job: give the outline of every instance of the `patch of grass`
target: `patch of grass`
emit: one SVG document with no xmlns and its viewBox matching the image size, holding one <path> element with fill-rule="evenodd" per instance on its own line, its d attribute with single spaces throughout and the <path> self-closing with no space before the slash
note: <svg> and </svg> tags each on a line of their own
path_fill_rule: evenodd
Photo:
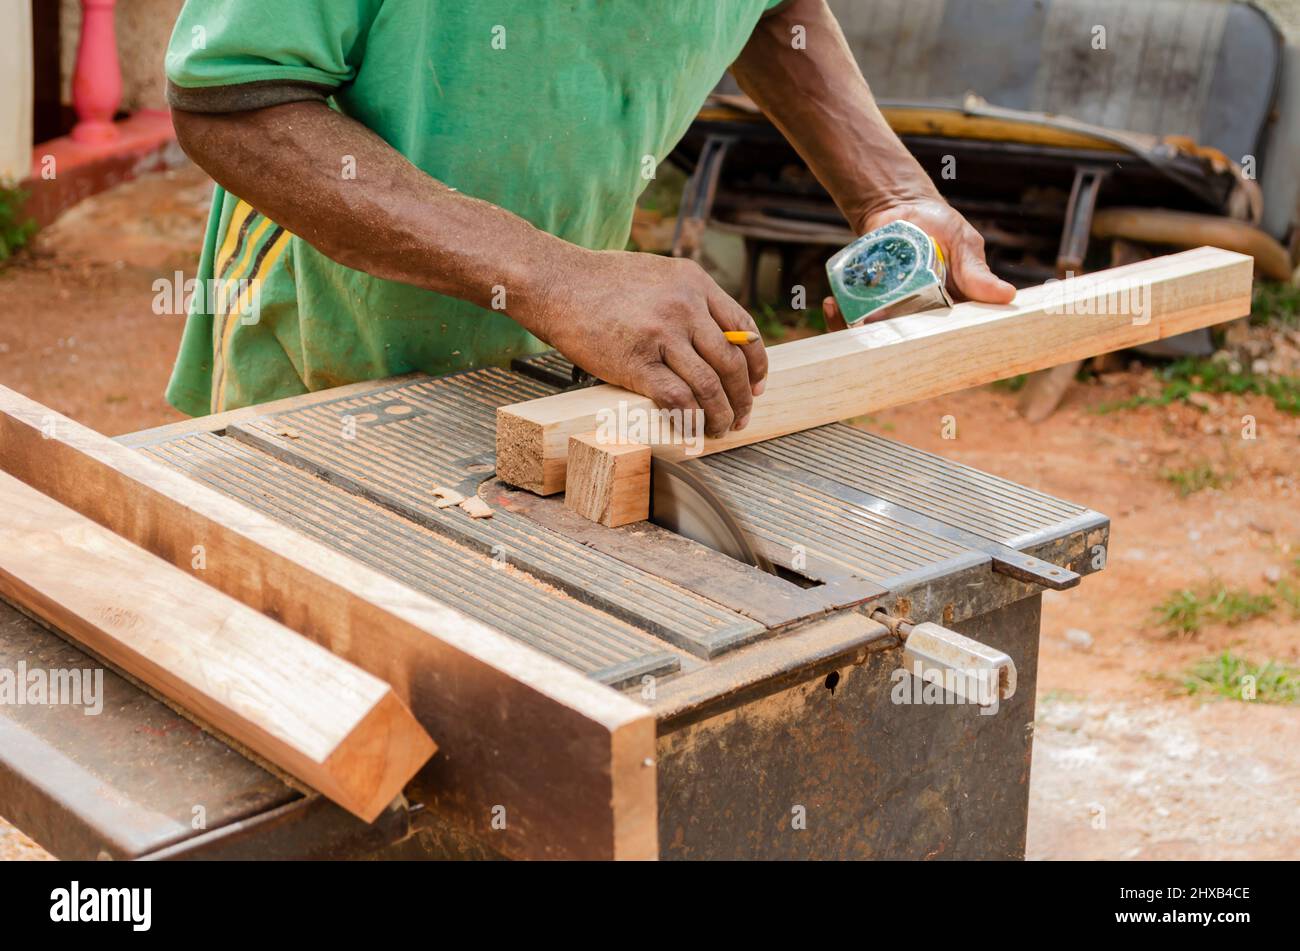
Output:
<svg viewBox="0 0 1300 951">
<path fill-rule="evenodd" d="M 665 218 L 677 216 L 683 191 L 688 177 L 685 172 L 678 168 L 670 162 L 666 161 L 657 166 L 654 178 L 649 181 L 638 200 L 638 206 L 649 211 L 659 212 Z"/>
<path fill-rule="evenodd" d="M 1293 619 L 1300 620 L 1300 587 L 1291 581 L 1284 579 L 1277 584 L 1275 590 L 1278 597 L 1290 610 Z"/>
<path fill-rule="evenodd" d="M 793 330 L 808 330 L 818 333 L 826 332 L 825 314 L 820 307 L 806 309 L 801 311 L 778 309 L 764 302 L 757 307 L 751 307 L 750 311 L 760 332 L 769 343 L 782 340 Z"/>
<path fill-rule="evenodd" d="M 1257 375 L 1247 371 L 1234 372 L 1225 361 L 1185 358 L 1167 366 L 1160 372 L 1166 382 L 1162 400 L 1167 403 L 1175 399 L 1185 401 L 1195 392 L 1219 394 L 1260 394 L 1272 398 L 1277 408 L 1295 415 L 1300 413 L 1300 379 L 1279 376 L 1275 377 Z"/>
<path fill-rule="evenodd" d="M 1187 694 L 1193 696 L 1211 694 L 1229 699 L 1278 704 L 1292 704 L 1300 701 L 1300 669 L 1272 660 L 1260 665 L 1226 651 L 1219 656 L 1202 660 L 1188 670 L 1183 682 Z"/>
<path fill-rule="evenodd" d="M 1160 471 L 1161 478 L 1173 485 L 1181 498 L 1209 488 L 1222 488 L 1230 480 L 1227 476 L 1218 472 L 1208 463 L 1202 462 L 1185 469 L 1167 469 Z"/>
<path fill-rule="evenodd" d="M 1191 395 L 1198 392 L 1217 394 L 1259 394 L 1271 398 L 1278 409 L 1292 415 L 1300 415 L 1300 379 L 1283 376 L 1264 376 L 1245 371 L 1233 372 L 1226 362 L 1196 358 L 1183 358 L 1161 369 L 1158 374 L 1164 384 L 1159 396 L 1135 396 L 1125 400 L 1103 403 L 1092 409 L 1095 413 L 1104 414 L 1146 405 L 1165 406 L 1175 401 L 1188 402 Z"/>
<path fill-rule="evenodd" d="M 765 341 L 778 341 L 784 338 L 788 332 L 787 326 L 781 319 L 776 310 L 768 304 L 764 303 L 757 308 L 751 309 L 751 314 L 754 318 L 756 324 Z"/>
<path fill-rule="evenodd" d="M 1219 590 L 1211 602 L 1213 616 L 1232 627 L 1270 613 L 1276 608 L 1276 601 L 1268 594 L 1254 594 L 1243 589 Z"/>
<path fill-rule="evenodd" d="M 991 384 L 994 388 L 1014 393 L 1020 391 L 1025 385 L 1028 379 L 1028 374 L 1018 374 L 1018 375 L 996 381 Z"/>
<path fill-rule="evenodd" d="M 819 333 L 823 333 L 827 330 L 825 314 L 821 307 L 809 308 L 804 312 L 804 325 L 810 329 Z"/>
<path fill-rule="evenodd" d="M 1117 412 L 1134 409 L 1142 406 L 1153 405 L 1163 405 L 1158 398 L 1139 395 L 1122 400 L 1110 401 L 1103 402 L 1090 407 L 1090 412 L 1099 415 L 1106 415 Z"/>
<path fill-rule="evenodd" d="M 1174 592 L 1153 609 L 1156 617 L 1169 635 L 1189 637 L 1198 633 L 1205 624 L 1217 622 L 1235 626 L 1272 612 L 1276 606 L 1275 600 L 1268 594 L 1254 594 L 1244 589 L 1231 589 L 1216 583 L 1203 590 L 1184 589 Z"/>
<path fill-rule="evenodd" d="M 2 263 L 27 244 L 36 231 L 36 226 L 34 220 L 27 218 L 20 219 L 27 194 L 18 189 L 0 186 L 0 263 Z"/>
<path fill-rule="evenodd" d="M 1163 602 L 1154 609 L 1156 614 L 1168 633 L 1189 636 L 1200 631 L 1204 618 L 1205 606 L 1201 598 L 1188 588 L 1172 594 Z"/>
<path fill-rule="evenodd" d="M 1264 325 L 1275 323 L 1287 326 L 1300 326 L 1300 288 L 1285 282 L 1258 280 L 1254 285 L 1252 304 L 1251 321 L 1252 325 Z"/>
<path fill-rule="evenodd" d="M 864 415 L 845 420 L 849 425 L 853 425 L 870 429 L 876 429 L 887 432 L 893 432 L 896 427 L 892 422 L 882 422 L 876 417 L 872 415 Z"/>
<path fill-rule="evenodd" d="M 1270 380 L 1265 389 L 1265 394 L 1272 398 L 1276 407 L 1280 410 L 1291 415 L 1300 415 L 1300 379 L 1289 377 L 1277 377 Z"/>
</svg>

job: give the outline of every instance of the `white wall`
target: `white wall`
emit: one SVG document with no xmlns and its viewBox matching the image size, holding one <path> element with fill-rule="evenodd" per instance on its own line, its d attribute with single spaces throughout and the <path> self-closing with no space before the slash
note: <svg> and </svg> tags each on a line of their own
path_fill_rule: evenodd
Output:
<svg viewBox="0 0 1300 951">
<path fill-rule="evenodd" d="M 0 22 L 6 26 L 0 33 L 0 181 L 12 182 L 26 177 L 30 170 L 31 156 L 33 93 L 31 19 L 29 0 L 0 0 Z"/>
</svg>

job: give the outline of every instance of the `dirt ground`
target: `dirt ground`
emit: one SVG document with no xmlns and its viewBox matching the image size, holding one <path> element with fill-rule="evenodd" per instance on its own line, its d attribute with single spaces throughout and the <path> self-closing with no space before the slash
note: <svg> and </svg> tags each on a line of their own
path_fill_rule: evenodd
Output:
<svg viewBox="0 0 1300 951">
<path fill-rule="evenodd" d="M 1152 613 L 1173 591 L 1212 583 L 1269 593 L 1295 576 L 1300 549 L 1300 418 L 1283 414 L 1262 396 L 1212 396 L 1200 408 L 1181 404 L 1097 414 L 1091 408 L 1155 388 L 1151 369 L 1106 374 L 1089 385 L 1076 385 L 1059 412 L 1042 424 L 1029 425 L 1016 414 L 1014 393 L 989 386 L 889 411 L 863 423 L 873 430 L 1101 511 L 1113 519 L 1107 568 L 1072 591 L 1045 597 L 1028 850 L 1030 858 L 1279 858 L 1300 855 L 1300 706 L 1188 698 L 1180 688 L 1186 669 L 1227 649 L 1254 660 L 1300 664 L 1300 621 L 1283 602 L 1268 615 L 1234 626 L 1212 622 L 1194 636 L 1170 637 Z M 211 186 L 193 169 L 149 177 L 85 202 L 39 236 L 32 252 L 0 272 L 0 381 L 110 435 L 131 431 L 179 418 L 161 399 L 182 326 L 179 315 L 154 313 L 155 281 L 194 271 Z M 1161 473 L 1211 467 L 1219 484 L 1183 497 Z M 0 820 L 0 858 L 42 857 L 44 852 Z M 1242 416 L 1256 419 L 1257 439 L 1241 439 Z M 943 416 L 956 418 L 956 439 L 943 439 Z"/>
<path fill-rule="evenodd" d="M 154 314 L 155 280 L 174 281 L 176 272 L 193 277 L 213 185 L 196 167 L 183 170 L 152 175 L 78 204 L 36 237 L 32 249 L 0 272 L 0 296 L 6 316 L 0 328 L 0 381 L 95 429 L 114 435 L 183 418 L 162 399 L 184 319 L 175 313 Z"/>
</svg>

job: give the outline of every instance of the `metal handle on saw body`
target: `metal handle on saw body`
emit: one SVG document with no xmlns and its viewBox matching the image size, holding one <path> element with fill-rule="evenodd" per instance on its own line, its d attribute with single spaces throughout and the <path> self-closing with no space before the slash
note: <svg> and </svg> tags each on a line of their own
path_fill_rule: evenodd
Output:
<svg viewBox="0 0 1300 951">
<path fill-rule="evenodd" d="M 880 609 L 871 615 L 903 641 L 903 662 L 906 669 L 923 680 L 939 683 L 959 697 L 986 705 L 1011 698 L 1016 691 L 1017 673 L 1014 661 L 1005 653 L 940 625 L 928 622 L 914 624 L 908 620 L 891 616 Z"/>
</svg>

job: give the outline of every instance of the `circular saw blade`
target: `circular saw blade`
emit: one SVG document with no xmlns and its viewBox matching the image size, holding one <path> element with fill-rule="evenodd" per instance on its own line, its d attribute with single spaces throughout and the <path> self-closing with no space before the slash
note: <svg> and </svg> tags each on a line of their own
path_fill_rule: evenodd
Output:
<svg viewBox="0 0 1300 951">
<path fill-rule="evenodd" d="M 681 464 L 655 457 L 652 462 L 650 521 L 660 526 L 738 560 L 772 574 L 772 564 L 756 550 L 749 537 L 722 501 L 702 479 Z"/>
</svg>

